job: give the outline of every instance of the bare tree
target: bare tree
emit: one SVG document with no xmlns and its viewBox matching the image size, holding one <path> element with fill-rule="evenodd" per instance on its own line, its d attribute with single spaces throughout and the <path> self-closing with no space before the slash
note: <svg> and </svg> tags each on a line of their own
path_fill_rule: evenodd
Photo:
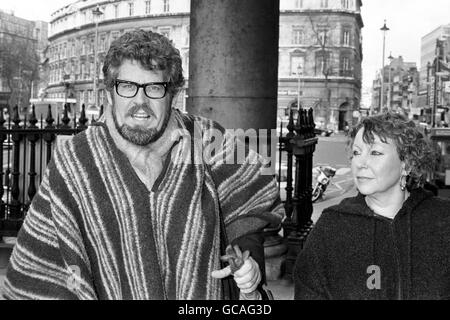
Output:
<svg viewBox="0 0 450 320">
<path fill-rule="evenodd" d="M 319 20 L 315 22 L 312 14 L 308 14 L 309 20 L 316 45 L 319 45 L 319 56 L 321 59 L 321 72 L 324 77 L 324 86 L 326 106 L 319 102 L 320 108 L 320 115 L 327 117 L 328 114 L 327 109 L 329 109 L 331 105 L 331 90 L 329 87 L 329 78 L 333 72 L 333 66 L 331 62 L 331 57 L 329 49 L 329 39 L 328 34 L 330 27 L 329 20 L 329 16 L 321 16 Z M 316 48 L 313 44 L 310 48 Z M 317 27 L 319 26 L 323 26 L 323 29 Z"/>
<path fill-rule="evenodd" d="M 5 82 L 11 94 L 9 100 L 10 107 L 14 106 L 22 97 L 22 107 L 27 106 L 30 95 L 32 81 L 39 79 L 38 75 L 39 65 L 39 58 L 35 50 L 33 45 L 26 41 L 14 40 L 4 40 L 0 42 L 0 76 Z"/>
</svg>

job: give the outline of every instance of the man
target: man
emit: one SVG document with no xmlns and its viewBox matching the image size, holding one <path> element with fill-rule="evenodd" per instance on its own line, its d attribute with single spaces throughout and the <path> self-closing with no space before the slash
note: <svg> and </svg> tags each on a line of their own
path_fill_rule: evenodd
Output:
<svg viewBox="0 0 450 320">
<path fill-rule="evenodd" d="M 32 202 L 12 255 L 5 282 L 5 298 L 128 299 L 220 299 L 230 297 L 221 280 L 232 273 L 243 298 L 256 290 L 264 278 L 264 256 L 261 231 L 266 225 L 279 225 L 283 212 L 273 176 L 260 174 L 263 165 L 260 157 L 250 149 L 243 163 L 225 163 L 220 157 L 233 153 L 238 141 L 216 123 L 207 119 L 184 115 L 171 107 L 174 98 L 184 82 L 179 51 L 174 48 L 168 39 L 156 33 L 138 30 L 125 34 L 111 44 L 103 68 L 109 103 L 102 121 L 58 146 L 47 169 L 38 193 Z M 221 257 L 224 253 L 224 236 L 244 250 L 250 251 L 250 256 L 244 255 L 243 265 L 221 268 Z M 208 157 L 205 151 L 212 143 L 216 146 Z"/>
</svg>

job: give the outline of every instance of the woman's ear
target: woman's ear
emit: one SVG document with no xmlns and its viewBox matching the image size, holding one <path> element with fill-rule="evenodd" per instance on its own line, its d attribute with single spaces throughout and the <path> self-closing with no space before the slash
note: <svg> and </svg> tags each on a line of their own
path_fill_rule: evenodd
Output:
<svg viewBox="0 0 450 320">
<path fill-rule="evenodd" d="M 411 171 L 408 164 L 404 161 L 402 161 L 402 176 L 408 176 L 411 172 Z"/>
</svg>

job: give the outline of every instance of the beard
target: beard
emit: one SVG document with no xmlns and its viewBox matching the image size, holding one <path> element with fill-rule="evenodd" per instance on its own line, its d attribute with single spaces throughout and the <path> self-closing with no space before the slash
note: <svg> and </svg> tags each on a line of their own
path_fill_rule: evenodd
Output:
<svg viewBox="0 0 450 320">
<path fill-rule="evenodd" d="M 130 126 L 125 123 L 121 125 L 118 123 L 115 106 L 112 107 L 112 112 L 114 124 L 116 129 L 123 138 L 128 141 L 136 145 L 145 146 L 158 140 L 162 136 L 166 129 L 171 115 L 171 107 L 169 106 L 168 110 L 164 115 L 163 123 L 160 129 L 154 128 L 143 128 L 139 126 Z M 148 105 L 149 104 L 144 103 L 144 104 L 135 105 L 127 112 L 126 116 L 130 116 L 138 110 L 142 109 L 148 114 L 153 117 L 155 117 L 154 113 Z"/>
</svg>

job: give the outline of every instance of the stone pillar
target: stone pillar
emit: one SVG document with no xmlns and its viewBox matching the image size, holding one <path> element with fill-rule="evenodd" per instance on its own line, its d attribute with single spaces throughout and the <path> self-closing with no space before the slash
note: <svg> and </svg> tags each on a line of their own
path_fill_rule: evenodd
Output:
<svg viewBox="0 0 450 320">
<path fill-rule="evenodd" d="M 277 113 L 279 13 L 279 0 L 223 0 L 219 1 L 203 0 L 191 0 L 190 19 L 189 84 L 186 112 L 198 115 L 217 121 L 227 129 L 276 129 Z M 280 277 L 281 270 L 287 248 L 278 234 L 279 229 L 267 229 L 265 233 L 266 275 L 267 280 L 274 280 Z"/>
<path fill-rule="evenodd" d="M 226 128 L 257 129 L 264 128 L 268 129 L 276 128 L 277 108 L 279 12 L 279 0 L 228 0 L 224 1 L 198 0 L 191 0 L 190 19 L 189 85 L 187 104 L 187 113 L 201 115 L 219 122 Z"/>
</svg>

